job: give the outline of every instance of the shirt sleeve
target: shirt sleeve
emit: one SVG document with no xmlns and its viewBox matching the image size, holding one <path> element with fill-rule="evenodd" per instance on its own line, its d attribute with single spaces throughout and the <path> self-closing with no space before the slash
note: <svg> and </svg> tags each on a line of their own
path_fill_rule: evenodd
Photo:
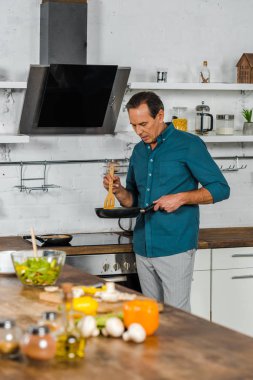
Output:
<svg viewBox="0 0 253 380">
<path fill-rule="evenodd" d="M 216 163 L 214 161 L 207 149 L 205 144 L 199 137 L 195 137 L 193 141 L 190 142 L 187 159 L 187 163 L 188 167 L 192 174 L 199 183 L 211 193 L 214 203 L 221 201 L 230 197 L 230 188 L 227 182 Z"/>
<path fill-rule="evenodd" d="M 126 190 L 130 191 L 132 193 L 133 199 L 133 207 L 137 207 L 138 205 L 138 190 L 136 185 L 134 172 L 133 165 L 133 159 L 134 161 L 133 154 L 130 159 L 130 161 L 127 175 L 126 180 Z"/>
</svg>

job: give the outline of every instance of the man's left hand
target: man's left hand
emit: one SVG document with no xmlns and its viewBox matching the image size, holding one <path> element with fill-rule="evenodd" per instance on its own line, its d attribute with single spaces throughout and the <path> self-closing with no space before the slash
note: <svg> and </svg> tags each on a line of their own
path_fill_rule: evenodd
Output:
<svg viewBox="0 0 253 380">
<path fill-rule="evenodd" d="M 184 204 L 183 198 L 183 193 L 179 193 L 177 194 L 172 194 L 164 196 L 153 202 L 154 203 L 155 203 L 154 211 L 157 211 L 158 209 L 163 210 L 169 213 L 175 211 Z"/>
</svg>

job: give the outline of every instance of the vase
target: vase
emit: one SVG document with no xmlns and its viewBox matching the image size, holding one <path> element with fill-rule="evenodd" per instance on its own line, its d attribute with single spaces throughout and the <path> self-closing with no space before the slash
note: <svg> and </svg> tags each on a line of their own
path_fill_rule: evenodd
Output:
<svg viewBox="0 0 253 380">
<path fill-rule="evenodd" d="M 243 129 L 243 135 L 253 135 L 253 122 L 244 122 Z"/>
</svg>

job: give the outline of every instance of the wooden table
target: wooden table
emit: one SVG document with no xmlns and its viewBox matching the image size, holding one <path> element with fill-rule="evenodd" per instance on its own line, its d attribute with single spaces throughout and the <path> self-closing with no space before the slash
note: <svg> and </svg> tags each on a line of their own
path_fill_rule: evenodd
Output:
<svg viewBox="0 0 253 380">
<path fill-rule="evenodd" d="M 0 380 L 97 380 L 137 380 L 141 379 L 150 380 L 210 380 L 246 380 L 253 379 L 253 339 L 209 322 L 174 308 L 166 306 L 164 311 L 160 316 L 160 327 L 154 336 L 148 338 L 143 344 L 127 343 L 119 339 L 99 337 L 88 339 L 85 358 L 76 364 L 59 363 L 55 361 L 51 364 L 37 365 L 23 361 L 18 362 L 9 360 L 0 360 Z M 43 311 L 53 309 L 52 305 L 39 301 L 37 289 L 24 288 L 16 278 L 12 276 L 8 277 L 0 276 L 0 288 L 1 316 L 15 318 L 22 327 L 35 323 Z M 77 284 L 91 284 L 99 281 L 96 277 L 84 274 L 75 268 L 65 266 L 59 282 L 71 281 Z"/>
</svg>

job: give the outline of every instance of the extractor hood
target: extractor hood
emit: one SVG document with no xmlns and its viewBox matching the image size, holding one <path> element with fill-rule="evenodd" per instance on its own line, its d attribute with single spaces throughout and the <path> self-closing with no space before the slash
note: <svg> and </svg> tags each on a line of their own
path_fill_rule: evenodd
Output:
<svg viewBox="0 0 253 380">
<path fill-rule="evenodd" d="M 85 65 L 63 64 L 52 64 L 50 65 L 32 65 L 30 68 L 25 97 L 20 122 L 20 133 L 31 135 L 83 134 L 112 134 L 115 129 L 118 116 L 129 77 L 130 67 L 119 67 L 115 65 Z"/>
</svg>

